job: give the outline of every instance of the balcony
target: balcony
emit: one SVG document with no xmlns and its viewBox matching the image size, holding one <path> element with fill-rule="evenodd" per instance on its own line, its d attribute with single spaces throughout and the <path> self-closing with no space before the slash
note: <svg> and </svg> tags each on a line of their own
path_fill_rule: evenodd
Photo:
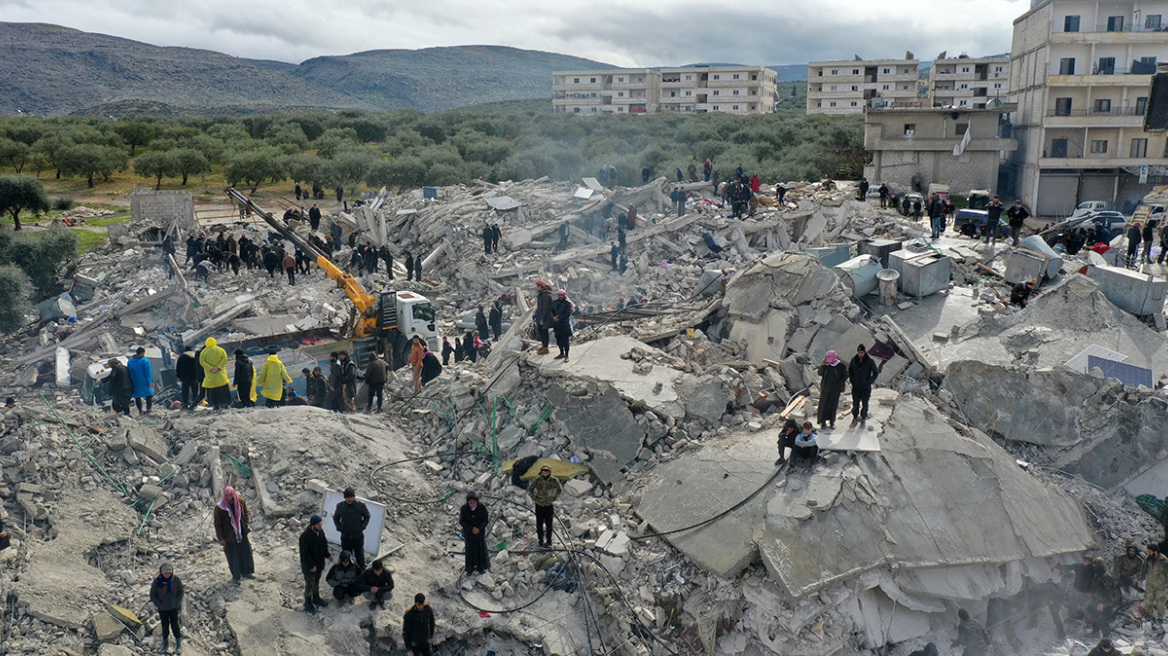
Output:
<svg viewBox="0 0 1168 656">
<path fill-rule="evenodd" d="M 911 138 L 895 135 L 887 137 L 870 134 L 865 138 L 865 148 L 870 150 L 919 152 L 952 152 L 954 146 L 961 141 L 961 137 L 928 138 L 915 136 Z M 1019 142 L 1015 139 L 993 138 L 972 138 L 966 148 L 966 152 L 989 152 L 1012 151 L 1017 150 Z"/>
<path fill-rule="evenodd" d="M 1168 31 L 1144 30 L 1107 31 L 1105 27 L 1092 32 L 1056 32 L 1051 34 L 1050 40 L 1051 44 L 1073 44 L 1078 45 L 1101 44 L 1147 44 L 1168 43 Z"/>
<path fill-rule="evenodd" d="M 1151 74 L 1131 74 L 1125 69 L 1116 68 L 1114 73 L 1109 74 L 1105 73 L 1091 74 L 1064 75 L 1052 74 L 1048 76 L 1047 83 L 1049 87 L 1142 87 L 1147 88 L 1151 82 Z"/>
<path fill-rule="evenodd" d="M 1138 158 L 1111 156 L 1101 156 L 1097 154 L 1085 156 L 1069 153 L 1067 157 L 1056 158 L 1052 157 L 1042 157 L 1038 160 L 1040 168 L 1045 169 L 1055 168 L 1068 169 L 1088 169 L 1130 167 L 1138 167 L 1142 165 L 1162 165 L 1164 158 L 1154 158 L 1150 157 Z"/>
</svg>

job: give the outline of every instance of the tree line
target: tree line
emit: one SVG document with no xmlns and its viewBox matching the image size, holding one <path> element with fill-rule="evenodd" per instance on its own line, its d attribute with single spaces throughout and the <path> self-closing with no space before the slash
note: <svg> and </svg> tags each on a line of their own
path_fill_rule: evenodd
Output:
<svg viewBox="0 0 1168 656">
<path fill-rule="evenodd" d="M 254 188 L 287 180 L 330 188 L 336 185 L 399 189 L 455 184 L 481 177 L 493 181 L 547 176 L 561 181 L 595 175 L 604 164 L 616 167 L 619 184 L 639 184 L 643 166 L 654 175 L 672 178 L 677 167 L 685 171 L 691 161 L 713 160 L 723 178 L 739 166 L 768 180 L 811 180 L 831 177 L 863 156 L 862 122 L 856 117 L 774 115 L 676 114 L 586 117 L 529 111 L 516 114 L 457 110 L 428 115 L 416 111 L 273 114 L 171 118 L 11 117 L 0 120 L 0 165 L 22 175 L 80 178 L 91 187 L 128 168 L 159 186 L 168 179 L 186 185 L 190 178 L 221 170 L 228 185 Z"/>
</svg>

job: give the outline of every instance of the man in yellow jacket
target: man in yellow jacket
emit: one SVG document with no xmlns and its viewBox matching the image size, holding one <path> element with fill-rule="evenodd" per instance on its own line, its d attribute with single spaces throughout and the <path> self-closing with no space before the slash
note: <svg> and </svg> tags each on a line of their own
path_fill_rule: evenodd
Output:
<svg viewBox="0 0 1168 656">
<path fill-rule="evenodd" d="M 204 372 L 202 384 L 206 391 L 207 402 L 215 409 L 219 409 L 229 407 L 231 402 L 229 385 L 230 381 L 227 374 L 228 356 L 225 350 L 217 345 L 217 341 L 210 337 L 205 340 L 205 346 L 200 355 L 199 360 Z"/>
<path fill-rule="evenodd" d="M 276 352 L 271 351 L 259 374 L 256 384 L 262 387 L 262 394 L 266 399 L 266 407 L 276 407 L 285 405 L 284 385 L 292 382 L 284 364 L 280 361 Z"/>
</svg>

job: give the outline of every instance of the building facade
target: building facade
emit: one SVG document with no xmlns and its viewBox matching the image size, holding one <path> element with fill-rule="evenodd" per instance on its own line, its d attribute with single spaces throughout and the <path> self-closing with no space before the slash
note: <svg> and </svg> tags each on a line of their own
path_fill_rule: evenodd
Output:
<svg viewBox="0 0 1168 656">
<path fill-rule="evenodd" d="M 685 67 L 659 69 L 627 69 L 584 71 L 558 71 L 553 73 L 553 111 L 557 113 L 604 114 L 671 112 L 757 114 L 773 113 L 777 89 L 777 73 L 770 68 L 759 66 Z"/>
<path fill-rule="evenodd" d="M 1010 57 L 1006 55 L 995 57 L 971 58 L 963 56 L 956 58 L 939 58 L 934 60 L 929 70 L 929 104 L 934 107 L 985 108 L 987 102 L 995 98 L 1002 102 L 1008 102 Z"/>
<path fill-rule="evenodd" d="M 862 114 L 866 106 L 918 107 L 921 103 L 918 97 L 919 63 L 915 58 L 898 59 L 811 62 L 808 67 L 807 114 Z"/>
<path fill-rule="evenodd" d="M 994 109 L 958 108 L 869 108 L 865 113 L 865 147 L 872 159 L 863 173 L 874 187 L 884 183 L 895 191 L 903 192 L 912 190 L 926 192 L 932 183 L 948 184 L 953 194 L 964 194 L 973 189 L 982 189 L 996 192 L 1001 164 L 1018 146 L 1018 142 L 1009 137 L 1009 124 L 1005 117 L 1016 108 L 1011 103 Z"/>
<path fill-rule="evenodd" d="M 1143 128 L 1152 77 L 1158 62 L 1168 61 L 1168 2 L 1077 0 L 1048 0 L 1032 3 L 1032 8 L 1014 22 L 1009 94 L 1019 107 L 1012 119 L 1020 145 L 1014 164 L 1014 194 L 1031 207 L 1034 214 L 1055 217 L 1067 215 L 1080 201 L 1104 200 L 1127 212 L 1156 184 L 1168 183 L 1165 133 L 1146 133 Z"/>
</svg>

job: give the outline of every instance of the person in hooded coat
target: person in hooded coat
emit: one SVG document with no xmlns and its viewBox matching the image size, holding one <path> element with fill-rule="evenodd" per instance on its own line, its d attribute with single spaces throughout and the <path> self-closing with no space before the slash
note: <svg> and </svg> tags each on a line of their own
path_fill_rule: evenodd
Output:
<svg viewBox="0 0 1168 656">
<path fill-rule="evenodd" d="M 353 561 L 350 551 L 345 550 L 340 553 L 337 563 L 331 567 L 326 577 L 326 582 L 333 587 L 333 596 L 339 605 L 351 600 L 363 592 L 359 582 L 363 570 Z"/>
<path fill-rule="evenodd" d="M 420 377 L 421 383 L 423 387 L 429 384 L 429 382 L 435 379 L 441 374 L 443 367 L 435 353 L 424 347 Z"/>
<path fill-rule="evenodd" d="M 465 571 L 468 576 L 478 572 L 484 572 L 490 569 L 490 562 L 486 544 L 486 533 L 489 522 L 488 512 L 486 506 L 480 503 L 478 493 L 472 490 L 466 496 L 467 502 L 460 508 L 459 521 L 464 539 L 465 557 Z"/>
<path fill-rule="evenodd" d="M 266 407 L 277 407 L 285 405 L 285 384 L 291 384 L 292 380 L 284 364 L 280 361 L 278 356 L 275 352 L 271 352 L 261 370 L 256 382 L 257 386 L 262 387 L 262 394 L 266 399 Z"/>
<path fill-rule="evenodd" d="M 547 354 L 549 350 L 549 332 L 552 326 L 552 313 L 551 309 L 553 301 L 550 285 L 542 280 L 537 280 L 536 285 L 538 290 L 536 308 L 534 316 L 538 335 L 541 345 L 536 354 Z"/>
<path fill-rule="evenodd" d="M 208 336 L 205 342 L 205 347 L 200 354 L 199 361 L 204 371 L 204 376 L 202 385 L 206 392 L 208 402 L 216 409 L 224 408 L 230 405 L 229 379 L 226 370 L 228 359 L 226 351 L 217 345 L 217 340 Z"/>
<path fill-rule="evenodd" d="M 200 394 L 200 374 L 203 372 L 193 351 L 184 351 L 178 358 L 175 365 L 175 374 L 181 385 L 181 396 L 184 409 L 193 409 L 198 402 Z"/>
<path fill-rule="evenodd" d="M 240 577 L 254 578 L 254 563 L 249 539 L 250 529 L 250 516 L 246 502 L 230 485 L 224 488 L 222 497 L 213 510 L 213 524 L 217 540 L 223 549 L 234 582 L 239 582 Z"/>
<path fill-rule="evenodd" d="M 839 360 L 834 350 L 827 350 L 824 360 L 819 368 L 820 379 L 820 398 L 817 411 L 817 422 L 821 428 L 829 426 L 834 429 L 835 422 L 840 398 L 849 377 L 848 366 Z"/>
<path fill-rule="evenodd" d="M 120 412 L 130 416 L 130 400 L 134 389 L 130 371 L 121 361 L 112 357 L 107 363 L 110 373 L 102 384 L 108 388 L 111 399 L 111 408 L 116 413 Z"/>
<path fill-rule="evenodd" d="M 237 395 L 241 407 L 254 407 L 256 399 L 256 379 L 254 367 L 250 360 L 242 349 L 237 349 L 234 353 L 236 357 L 234 377 L 234 383 L 237 389 Z"/>
<path fill-rule="evenodd" d="M 179 620 L 179 616 L 182 606 L 184 594 L 183 584 L 177 575 L 173 574 L 173 567 L 167 562 L 163 562 L 160 566 L 158 576 L 153 580 L 149 594 L 150 600 L 158 611 L 162 632 L 162 645 L 159 653 L 166 653 L 169 646 L 169 637 L 172 630 L 175 638 L 176 654 L 182 654 L 182 635 Z"/>
<path fill-rule="evenodd" d="M 565 290 L 561 289 L 557 291 L 557 298 L 552 304 L 551 308 L 553 329 L 560 352 L 555 359 L 563 359 L 565 363 L 569 361 L 570 339 L 572 334 L 571 317 L 574 306 L 568 298 Z"/>
<path fill-rule="evenodd" d="M 143 398 L 146 404 L 145 413 L 151 413 L 154 393 L 151 386 L 153 378 L 151 361 L 145 355 L 144 347 L 138 347 L 134 356 L 129 359 L 127 366 L 133 386 L 133 392 L 132 397 L 140 415 L 143 413 Z"/>
</svg>

